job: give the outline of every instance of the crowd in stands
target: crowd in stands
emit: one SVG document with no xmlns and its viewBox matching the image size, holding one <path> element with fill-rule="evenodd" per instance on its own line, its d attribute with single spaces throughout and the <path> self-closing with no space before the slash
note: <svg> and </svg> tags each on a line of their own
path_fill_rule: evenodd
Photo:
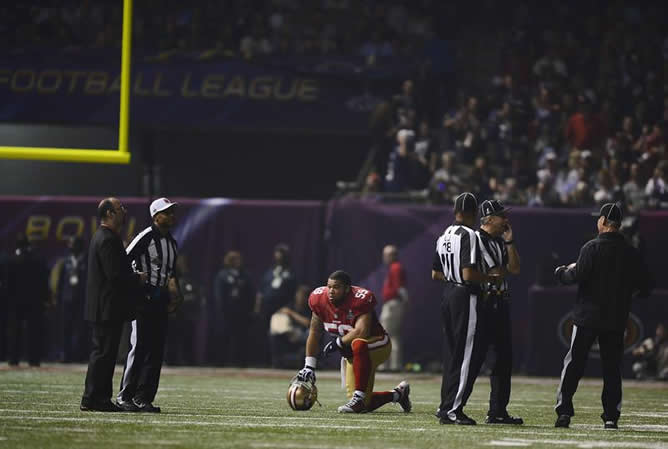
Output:
<svg viewBox="0 0 668 449">
<path fill-rule="evenodd" d="M 419 49 L 431 35 L 438 12 L 444 8 L 435 0 L 423 0 L 419 2 L 394 1 L 316 0 L 210 0 L 191 2 L 172 0 L 134 1 L 133 20 L 133 40 L 135 47 L 160 51 L 183 50 L 202 50 L 206 56 L 238 57 L 251 58 L 264 55 L 303 55 L 358 54 L 370 59 L 411 54 Z M 121 46 L 122 33 L 123 1 L 87 0 L 79 1 L 67 0 L 57 4 L 49 1 L 19 2 L 1 8 L 0 33 L 7 45 L 12 48 L 35 46 L 112 48 Z"/>
<path fill-rule="evenodd" d="M 366 178 L 363 195 L 390 198 L 418 198 L 449 203 L 460 191 L 473 191 L 482 198 L 496 198 L 507 203 L 540 207 L 587 207 L 613 201 L 622 201 L 630 212 L 651 208 L 668 209 L 668 155 L 666 151 L 666 135 L 668 123 L 668 42 L 665 7 L 642 9 L 616 2 L 602 14 L 587 15 L 579 8 L 562 5 L 554 10 L 539 4 L 519 6 L 512 13 L 512 23 L 478 37 L 494 48 L 485 62 L 492 71 L 485 83 L 471 84 L 460 82 L 455 105 L 433 122 L 415 106 L 413 81 L 404 81 L 400 92 L 385 105 L 392 116 L 391 125 L 387 127 L 379 161 Z"/>
<path fill-rule="evenodd" d="M 435 38 L 453 40 L 457 76 L 454 85 L 425 75 L 423 66 L 416 67 L 415 78 L 403 82 L 399 92 L 372 115 L 372 127 L 383 136 L 373 169 L 366 173 L 362 193 L 367 196 L 402 197 L 448 203 L 456 193 L 469 189 L 481 197 L 538 207 L 584 207 L 611 201 L 623 201 L 630 211 L 648 208 L 668 208 L 668 156 L 665 151 L 668 116 L 668 16 L 664 2 L 650 1 L 640 6 L 622 2 L 480 2 L 324 0 L 208 0 L 190 3 L 173 0 L 134 1 L 133 40 L 135 47 L 159 51 L 198 51 L 202 58 L 233 57 L 252 59 L 262 55 L 295 56 L 358 55 L 371 64 L 381 58 L 397 58 L 424 53 L 426 43 Z M 47 0 L 1 6 L 0 33 L 6 46 L 15 49 L 36 46 L 119 48 L 122 34 L 122 2 L 97 0 L 69 1 L 55 5 Z"/>
</svg>

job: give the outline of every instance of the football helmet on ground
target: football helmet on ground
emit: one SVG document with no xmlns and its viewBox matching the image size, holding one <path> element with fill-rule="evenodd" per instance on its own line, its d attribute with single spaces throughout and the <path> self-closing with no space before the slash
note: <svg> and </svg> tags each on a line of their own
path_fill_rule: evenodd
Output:
<svg viewBox="0 0 668 449">
<path fill-rule="evenodd" d="M 317 401 L 318 392 L 314 381 L 307 381 L 299 380 L 296 375 L 291 382 L 287 394 L 287 402 L 293 410 L 309 410 Z"/>
</svg>

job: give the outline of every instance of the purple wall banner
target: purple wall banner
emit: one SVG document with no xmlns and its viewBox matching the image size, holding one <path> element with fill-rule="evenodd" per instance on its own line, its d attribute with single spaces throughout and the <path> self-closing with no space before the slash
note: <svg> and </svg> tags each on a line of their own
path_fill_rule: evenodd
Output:
<svg viewBox="0 0 668 449">
<path fill-rule="evenodd" d="M 303 201 L 244 201 L 221 198 L 201 199 L 171 198 L 180 203 L 177 226 L 174 232 L 182 254 L 188 256 L 192 277 L 207 297 L 211 297 L 211 284 L 226 251 L 235 249 L 241 252 L 253 282 L 258 283 L 264 271 L 271 265 L 274 246 L 281 241 L 291 246 L 293 266 L 299 282 L 314 287 L 325 283 L 327 274 L 337 269 L 349 271 L 355 284 L 369 288 L 380 298 L 386 270 L 381 258 L 382 247 L 390 242 L 396 245 L 407 272 L 410 299 L 403 328 L 406 361 L 438 365 L 441 357 L 441 339 L 440 306 L 442 286 L 429 278 L 435 241 L 453 218 L 450 207 L 410 205 L 395 205 L 353 200 L 334 200 L 327 203 Z M 509 214 L 521 259 L 522 273 L 510 279 L 512 305 L 514 366 L 516 370 L 541 375 L 558 375 L 560 361 L 565 352 L 560 337 L 575 298 L 574 290 L 549 285 L 554 265 L 575 261 L 582 244 L 595 234 L 595 222 L 586 210 L 566 210 L 515 208 Z M 65 254 L 65 240 L 72 235 L 82 235 L 87 241 L 98 224 L 95 215 L 99 197 L 0 197 L 0 251 L 12 251 L 17 232 L 27 232 L 50 265 Z M 636 302 L 632 310 L 637 319 L 636 331 L 644 338 L 652 333 L 658 320 L 665 319 L 668 279 L 662 275 L 663 257 L 667 250 L 668 212 L 648 212 L 640 215 L 638 225 L 645 243 L 645 257 L 659 288 L 649 300 Z M 140 198 L 121 198 L 129 210 L 129 221 L 123 236 L 128 239 L 148 225 L 148 201 Z M 199 362 L 207 362 L 206 347 L 217 344 L 207 340 L 206 328 L 218 325 L 203 309 L 196 343 Z M 537 285 L 536 279 L 547 281 Z"/>
</svg>

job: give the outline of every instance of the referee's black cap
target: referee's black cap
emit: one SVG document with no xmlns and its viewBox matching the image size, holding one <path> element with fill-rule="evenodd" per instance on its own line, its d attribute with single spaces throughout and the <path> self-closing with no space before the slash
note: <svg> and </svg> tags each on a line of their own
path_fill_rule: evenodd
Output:
<svg viewBox="0 0 668 449">
<path fill-rule="evenodd" d="M 471 192 L 466 192 L 461 194 L 455 199 L 454 206 L 454 213 L 461 212 L 470 212 L 475 214 L 477 210 L 478 206 L 477 199 Z"/>
<path fill-rule="evenodd" d="M 621 208 L 618 204 L 614 203 L 605 203 L 601 208 L 599 212 L 592 212 L 592 216 L 597 217 L 606 217 L 606 219 L 614 222 L 621 223 L 623 218 L 623 214 Z"/>
<path fill-rule="evenodd" d="M 481 203 L 480 210 L 480 217 L 483 218 L 489 216 L 504 216 L 506 212 L 511 209 L 503 206 L 500 201 L 496 200 L 486 200 Z"/>
</svg>

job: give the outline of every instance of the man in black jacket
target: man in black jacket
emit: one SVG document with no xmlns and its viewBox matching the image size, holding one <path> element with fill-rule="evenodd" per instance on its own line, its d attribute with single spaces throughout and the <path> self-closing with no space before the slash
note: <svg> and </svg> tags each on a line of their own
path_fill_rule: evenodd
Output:
<svg viewBox="0 0 668 449">
<path fill-rule="evenodd" d="M 123 325 L 133 315 L 135 306 L 133 298 L 137 298 L 141 293 L 141 286 L 148 280 L 145 273 L 134 273 L 126 254 L 120 235 L 121 230 L 126 220 L 126 209 L 117 198 L 107 198 L 98 205 L 98 216 L 101 222 L 90 243 L 88 262 L 87 297 L 85 309 L 85 319 L 92 324 L 92 348 L 85 383 L 85 388 L 80 407 L 84 411 L 122 411 L 110 401 L 113 388 L 112 381 Z"/>
<path fill-rule="evenodd" d="M 570 419 L 574 414 L 572 399 L 584 371 L 590 348 L 597 337 L 599 343 L 604 383 L 602 397 L 604 429 L 616 429 L 621 409 L 622 392 L 621 365 L 624 346 L 624 332 L 628 318 L 632 296 L 638 291 L 640 297 L 647 297 L 651 289 L 651 281 L 647 268 L 638 251 L 627 242 L 619 230 L 623 213 L 617 204 L 609 203 L 603 206 L 598 214 L 598 237 L 588 242 L 582 247 L 577 262 L 566 266 L 559 266 L 555 271 L 556 278 L 563 284 L 578 284 L 577 300 L 573 313 L 573 328 L 570 348 L 564 360 L 555 410 L 558 416 L 555 427 L 569 427 Z"/>
</svg>

